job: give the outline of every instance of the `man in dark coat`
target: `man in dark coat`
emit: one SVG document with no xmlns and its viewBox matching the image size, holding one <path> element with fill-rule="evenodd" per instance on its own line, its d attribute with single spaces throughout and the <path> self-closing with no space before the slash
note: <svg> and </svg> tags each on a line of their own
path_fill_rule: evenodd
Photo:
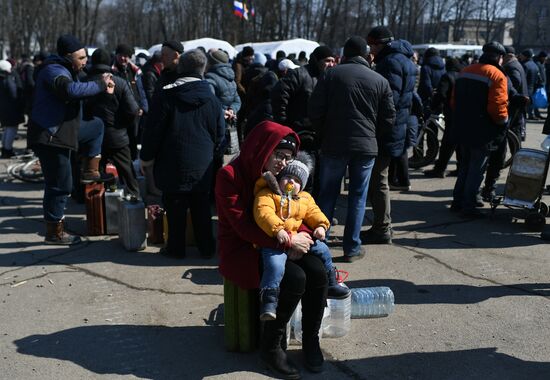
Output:
<svg viewBox="0 0 550 380">
<path fill-rule="evenodd" d="M 209 197 L 213 174 L 213 158 L 217 155 L 224 138 L 225 126 L 223 110 L 219 101 L 212 92 L 209 83 L 203 79 L 207 58 L 200 50 L 196 49 L 185 53 L 180 58 L 178 68 L 181 77 L 171 84 L 165 86 L 155 98 L 145 130 L 141 154 L 142 166 L 154 165 L 155 184 L 163 193 L 163 200 L 168 219 L 168 241 L 165 249 L 161 250 L 162 254 L 181 258 L 185 256 L 185 237 L 187 212 L 190 208 L 196 241 L 202 257 L 211 258 L 215 252 Z"/>
<path fill-rule="evenodd" d="M 366 59 L 368 49 L 366 41 L 362 37 L 354 36 L 347 40 L 344 46 L 344 63 L 328 71 L 323 79 L 319 81 L 309 101 L 309 116 L 317 127 L 316 131 L 320 136 L 321 150 L 318 205 L 330 221 L 332 219 L 342 180 L 349 167 L 350 183 L 347 212 L 343 243 L 344 257 L 348 263 L 363 257 L 360 234 L 365 212 L 365 206 L 372 168 L 379 149 L 376 136 L 391 133 L 395 117 L 395 110 L 392 98 L 392 92 L 388 81 L 371 69 Z"/>
<path fill-rule="evenodd" d="M 159 79 L 164 66 L 161 60 L 160 51 L 156 51 L 152 56 L 142 67 L 143 76 L 142 81 L 148 104 L 152 104 L 152 99 Z"/>
<path fill-rule="evenodd" d="M 294 70 L 292 70 L 275 85 L 271 94 L 271 98 L 274 120 L 279 123 L 291 127 L 294 131 L 298 132 L 311 129 L 311 124 L 308 117 L 308 101 L 319 79 L 322 78 L 327 70 L 335 65 L 335 55 L 330 48 L 323 46 L 319 46 L 312 52 L 310 62 L 306 65 Z"/>
<path fill-rule="evenodd" d="M 392 158 L 399 159 L 402 163 L 400 170 L 402 180 L 409 182 L 398 184 L 400 189 L 407 190 L 410 185 L 408 177 L 408 159 L 406 148 L 407 135 L 415 133 L 409 129 L 410 113 L 413 103 L 413 95 L 417 72 L 416 66 L 411 60 L 413 53 L 411 44 L 404 40 L 395 40 L 391 31 L 387 27 L 377 26 L 370 31 L 367 38 L 376 66 L 376 71 L 388 80 L 392 91 L 396 115 L 394 127 L 378 135 L 379 151 L 372 174 L 372 179 L 370 183 L 369 195 L 373 209 L 374 218 L 372 228 L 365 232 L 361 237 L 363 241 L 373 244 L 386 244 L 391 243 L 391 211 L 388 179 L 390 162 Z"/>
<path fill-rule="evenodd" d="M 439 55 L 439 51 L 435 48 L 429 48 L 425 51 L 422 66 L 420 72 L 420 76 L 418 88 L 418 93 L 426 109 L 427 113 L 429 113 L 428 107 L 431 103 L 431 99 L 435 90 L 437 87 L 441 78 L 445 72 L 445 62 Z M 429 117 L 429 114 L 425 114 L 425 117 Z"/>
<path fill-rule="evenodd" d="M 107 160 L 111 160 L 115 166 L 121 178 L 124 182 L 130 195 L 138 198 L 140 194 L 137 180 L 133 169 L 129 143 L 128 128 L 133 125 L 138 115 L 139 107 L 128 84 L 123 78 L 114 76 L 115 90 L 113 94 L 101 94 L 86 101 L 86 111 L 99 118 L 103 121 L 105 129 L 102 147 L 102 165 L 104 166 Z M 91 57 L 92 65 L 87 80 L 92 81 L 99 79 L 105 73 L 111 73 L 110 60 L 110 54 L 105 50 L 100 48 L 95 50 Z"/>
<path fill-rule="evenodd" d="M 456 149 L 456 145 L 450 139 L 453 126 L 453 118 L 451 104 L 451 97 L 454 87 L 457 75 L 463 67 L 458 58 L 447 58 L 446 63 L 446 72 L 442 77 L 432 99 L 432 111 L 437 114 L 444 113 L 445 129 L 441 143 L 438 157 L 433 168 L 424 172 L 425 176 L 431 178 L 444 178 L 446 169 L 450 159 Z M 457 151 L 457 164 L 458 166 L 459 154 Z"/>
<path fill-rule="evenodd" d="M 525 71 L 523 66 L 515 56 L 515 51 L 513 47 L 506 47 L 505 49 L 507 53 L 503 59 L 503 68 L 506 74 L 510 79 L 513 86 L 518 94 L 520 95 L 529 97 L 529 90 Z M 526 134 L 525 107 L 521 108 L 512 106 L 509 111 L 512 124 L 508 127 L 519 136 L 523 142 L 525 140 Z"/>
<path fill-rule="evenodd" d="M 526 76 L 526 80 L 528 91 L 529 96 L 531 99 L 531 103 L 528 107 L 528 119 L 533 120 L 538 120 L 539 118 L 535 113 L 534 115 L 534 110 L 532 98 L 536 89 L 540 86 L 541 80 L 540 73 L 539 69 L 535 63 L 532 58 L 534 54 L 531 49 L 527 49 L 522 51 L 518 58 L 520 61 L 525 71 Z"/>
<path fill-rule="evenodd" d="M 19 90 L 16 83 L 16 79 L 12 73 L 12 64 L 3 59 L 0 63 L 0 124 L 3 130 L 2 139 L 1 158 L 9 158 L 14 156 L 13 142 L 17 133 L 17 128 L 20 123 L 24 122 L 24 117 L 21 106 L 19 102 Z"/>
<path fill-rule="evenodd" d="M 45 242 L 49 244 L 69 245 L 79 243 L 81 238 L 66 233 L 64 229 L 64 209 L 72 189 L 71 152 L 77 150 L 79 143 L 85 141 L 87 150 L 83 162 L 83 179 L 90 182 L 100 180 L 99 166 L 103 128 L 102 122 L 88 124 L 81 129 L 81 99 L 105 92 L 113 93 L 114 87 L 111 74 L 104 74 L 98 80 L 82 83 L 78 81 L 78 73 L 86 66 L 87 58 L 85 47 L 73 36 L 64 35 L 57 40 L 57 55 L 50 56 L 38 70 L 34 97 L 28 132 L 28 145 L 39 157 L 45 181 L 43 204 L 45 221 L 47 228 Z"/>
<path fill-rule="evenodd" d="M 546 88 L 548 80 L 546 73 L 546 69 L 544 64 L 548 55 L 545 51 L 541 51 L 534 57 L 534 61 L 537 66 L 539 70 L 539 73 L 540 79 L 538 83 L 538 87 L 542 87 Z M 541 119 L 543 118 L 540 113 L 539 109 L 538 108 L 534 108 L 534 112 L 535 116 Z"/>
</svg>

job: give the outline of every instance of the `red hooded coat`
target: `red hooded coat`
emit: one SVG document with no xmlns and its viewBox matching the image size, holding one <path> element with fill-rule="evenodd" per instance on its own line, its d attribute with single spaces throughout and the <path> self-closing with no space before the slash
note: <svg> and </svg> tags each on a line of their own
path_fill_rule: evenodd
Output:
<svg viewBox="0 0 550 380">
<path fill-rule="evenodd" d="M 218 171 L 217 175 L 215 193 L 218 217 L 218 243 L 220 258 L 219 270 L 224 277 L 245 289 L 253 289 L 258 287 L 260 282 L 259 265 L 259 251 L 254 246 L 277 249 L 278 245 L 277 240 L 268 236 L 256 223 L 253 216 L 254 187 L 256 180 L 260 177 L 267 162 L 272 152 L 284 137 L 291 134 L 299 141 L 298 136 L 288 127 L 269 121 L 264 121 L 253 128 L 242 145 L 240 155 L 227 165 Z"/>
</svg>

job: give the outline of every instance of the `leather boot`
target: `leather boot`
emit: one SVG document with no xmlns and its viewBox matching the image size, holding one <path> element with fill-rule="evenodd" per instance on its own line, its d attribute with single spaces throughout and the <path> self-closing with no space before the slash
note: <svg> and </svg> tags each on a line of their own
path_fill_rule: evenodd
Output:
<svg viewBox="0 0 550 380">
<path fill-rule="evenodd" d="M 53 245 L 71 245 L 78 244 L 82 241 L 79 236 L 72 235 L 65 232 L 64 227 L 64 221 L 62 220 L 57 222 L 46 222 L 46 232 L 45 243 Z"/>
<path fill-rule="evenodd" d="M 294 310 L 300 299 L 301 294 L 289 294 L 288 292 L 281 295 L 277 309 L 277 320 L 265 321 L 260 347 L 260 358 L 265 365 L 278 376 L 285 379 L 301 379 L 300 370 L 289 360 L 281 345 L 282 340 L 286 338 L 286 326 L 291 317 Z"/>
<path fill-rule="evenodd" d="M 328 278 L 328 298 L 335 299 L 344 299 L 349 296 L 351 292 L 349 288 L 339 285 L 336 278 L 336 269 L 334 266 L 331 271 L 327 272 Z"/>
<path fill-rule="evenodd" d="M 100 154 L 99 156 L 93 157 L 83 157 L 81 166 L 82 170 L 80 181 L 81 183 L 86 184 L 95 182 L 99 182 L 114 181 L 114 176 L 110 173 L 99 173 L 99 165 L 101 158 Z"/>
<path fill-rule="evenodd" d="M 304 357 L 304 365 L 310 372 L 319 373 L 324 370 L 324 358 L 320 347 L 319 340 L 320 329 L 326 304 L 327 292 L 327 285 L 320 287 L 307 289 L 302 299 L 302 327 L 303 331 L 302 340 L 302 349 Z"/>
</svg>

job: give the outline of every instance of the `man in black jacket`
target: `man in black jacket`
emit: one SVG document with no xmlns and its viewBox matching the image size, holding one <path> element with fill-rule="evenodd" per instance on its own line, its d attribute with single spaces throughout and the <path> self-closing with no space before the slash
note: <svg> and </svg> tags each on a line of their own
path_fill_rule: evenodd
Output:
<svg viewBox="0 0 550 380">
<path fill-rule="evenodd" d="M 319 46 L 312 52 L 310 62 L 306 65 L 291 71 L 276 84 L 271 93 L 271 98 L 274 120 L 279 123 L 290 127 L 297 132 L 311 129 L 311 124 L 308 117 L 308 101 L 319 79 L 322 78 L 327 69 L 335 65 L 335 55 L 330 48 L 323 46 Z"/>
<path fill-rule="evenodd" d="M 124 79 L 115 76 L 113 79 L 115 83 L 115 90 L 113 94 L 101 94 L 91 99 L 86 102 L 86 111 L 102 120 L 105 128 L 102 149 L 102 165 L 105 166 L 107 159 L 112 161 L 126 186 L 129 194 L 135 197 L 139 197 L 139 186 L 133 169 L 129 144 L 130 142 L 127 129 L 133 125 L 138 115 L 139 107 L 128 84 Z M 110 54 L 105 50 L 100 48 L 95 50 L 91 57 L 92 65 L 87 79 L 92 81 L 102 77 L 103 73 L 111 73 L 110 60 Z"/>
<path fill-rule="evenodd" d="M 392 93 L 388 81 L 370 68 L 366 58 L 368 50 L 366 41 L 362 37 L 354 36 L 347 40 L 344 46 L 344 63 L 328 71 L 323 79 L 319 81 L 309 101 L 309 115 L 320 137 L 321 145 L 320 174 L 320 192 L 317 203 L 330 221 L 332 218 L 342 179 L 348 166 L 350 179 L 347 213 L 343 244 L 345 262 L 352 262 L 364 256 L 361 246 L 360 232 L 364 216 L 370 177 L 378 151 L 377 136 L 391 131 L 395 118 L 395 110 Z"/>
<path fill-rule="evenodd" d="M 215 244 L 213 236 L 209 196 L 213 174 L 213 158 L 219 152 L 225 133 L 225 125 L 223 109 L 219 101 L 212 92 L 210 85 L 203 77 L 207 60 L 205 54 L 196 48 L 180 56 L 178 68 L 181 77 L 171 84 L 165 86 L 154 99 L 150 115 L 147 120 L 141 154 L 142 168 L 154 163 L 154 172 L 155 184 L 163 193 L 163 200 L 168 219 L 168 239 L 166 247 L 160 252 L 168 256 L 184 258 L 185 253 L 186 212 L 190 209 L 197 244 L 202 257 L 209 258 L 215 254 Z"/>
</svg>

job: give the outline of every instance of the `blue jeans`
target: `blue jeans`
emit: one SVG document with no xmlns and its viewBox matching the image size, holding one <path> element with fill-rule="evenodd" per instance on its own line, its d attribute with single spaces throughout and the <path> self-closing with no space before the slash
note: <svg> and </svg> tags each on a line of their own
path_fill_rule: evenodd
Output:
<svg viewBox="0 0 550 380">
<path fill-rule="evenodd" d="M 40 161 L 41 167 L 45 182 L 43 202 L 44 214 L 44 220 L 51 222 L 57 222 L 63 219 L 68 196 L 70 195 L 72 188 L 72 174 L 70 158 L 71 154 L 70 149 L 39 145 L 33 149 Z"/>
<path fill-rule="evenodd" d="M 104 125 L 101 119 L 95 117 L 91 120 L 87 121 L 81 120 L 78 134 L 79 148 L 79 152 L 82 156 L 95 157 L 100 154 L 104 135 Z"/>
<path fill-rule="evenodd" d="M 453 204 L 461 208 L 462 211 L 469 212 L 474 210 L 476 206 L 476 199 L 488 163 L 489 151 L 483 147 L 477 147 L 459 146 L 461 157 L 461 161 L 459 166 L 458 177 L 453 192 Z"/>
<path fill-rule="evenodd" d="M 260 285 L 260 289 L 273 288 L 279 288 L 282 279 L 284 275 L 287 256 L 285 252 L 278 250 L 266 248 L 261 249 L 263 264 L 263 272 Z M 307 254 L 311 254 L 319 258 L 323 263 L 327 272 L 333 269 L 332 259 L 329 247 L 323 241 L 316 240 Z"/>
<path fill-rule="evenodd" d="M 344 231 L 343 246 L 344 255 L 356 255 L 361 253 L 361 241 L 359 235 L 363 222 L 370 179 L 376 156 L 354 155 L 341 156 L 337 157 L 322 154 L 320 158 L 319 196 L 317 202 L 320 208 L 330 221 L 332 220 L 337 199 L 340 193 L 341 183 L 346 171 L 347 166 L 349 169 L 349 180 L 347 213 Z"/>
</svg>

